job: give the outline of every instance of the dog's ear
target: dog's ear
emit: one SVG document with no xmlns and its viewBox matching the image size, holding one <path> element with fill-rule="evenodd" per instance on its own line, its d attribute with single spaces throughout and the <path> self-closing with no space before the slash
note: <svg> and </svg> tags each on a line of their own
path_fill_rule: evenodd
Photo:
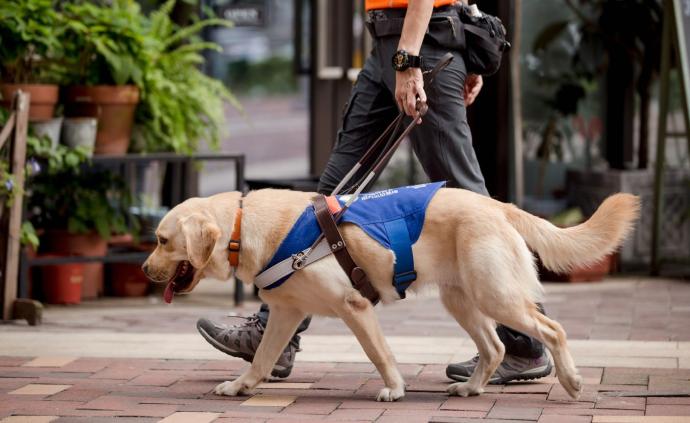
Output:
<svg viewBox="0 0 690 423">
<path fill-rule="evenodd" d="M 186 248 L 190 263 L 197 269 L 203 268 L 210 261 L 212 253 L 221 234 L 219 227 L 207 217 L 200 213 L 194 213 L 185 218 L 180 222 L 181 229 L 185 238 Z"/>
</svg>

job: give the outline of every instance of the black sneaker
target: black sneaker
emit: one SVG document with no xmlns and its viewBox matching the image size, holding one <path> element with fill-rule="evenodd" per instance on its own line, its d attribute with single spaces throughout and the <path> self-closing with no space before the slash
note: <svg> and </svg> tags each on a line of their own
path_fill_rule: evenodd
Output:
<svg viewBox="0 0 690 423">
<path fill-rule="evenodd" d="M 232 356 L 241 358 L 248 362 L 252 362 L 257 348 L 263 336 L 265 328 L 257 316 L 253 315 L 246 318 L 245 324 L 229 326 L 217 324 L 205 318 L 200 318 L 197 322 L 197 329 L 204 339 L 217 349 Z M 270 375 L 280 378 L 288 377 L 292 369 L 296 353 L 300 351 L 299 346 L 300 337 L 295 335 L 278 359 Z"/>
<path fill-rule="evenodd" d="M 552 362 L 545 351 L 542 356 L 536 359 L 523 358 L 506 354 L 504 359 L 490 379 L 488 384 L 504 384 L 511 381 L 518 380 L 532 380 L 547 376 L 552 372 Z M 446 369 L 446 374 L 450 379 L 461 382 L 465 382 L 469 380 L 477 365 L 479 358 L 478 354 L 470 360 L 464 362 L 448 365 Z"/>
</svg>

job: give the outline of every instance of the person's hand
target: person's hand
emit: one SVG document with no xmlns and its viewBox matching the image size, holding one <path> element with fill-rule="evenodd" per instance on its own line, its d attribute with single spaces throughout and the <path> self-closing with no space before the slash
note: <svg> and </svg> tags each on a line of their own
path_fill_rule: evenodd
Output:
<svg viewBox="0 0 690 423">
<path fill-rule="evenodd" d="M 464 92 L 465 102 L 466 106 L 470 106 L 474 102 L 480 91 L 483 85 L 483 79 L 481 75 L 471 74 L 467 74 L 465 81 Z"/>
<path fill-rule="evenodd" d="M 407 116 L 415 116 L 416 112 L 416 106 L 417 98 L 422 102 L 426 102 L 427 98 L 423 86 L 423 78 L 421 68 L 408 68 L 406 71 L 396 71 L 396 81 L 395 98 L 398 105 L 399 109 L 404 111 Z M 418 122 L 421 123 L 421 117 Z"/>
</svg>

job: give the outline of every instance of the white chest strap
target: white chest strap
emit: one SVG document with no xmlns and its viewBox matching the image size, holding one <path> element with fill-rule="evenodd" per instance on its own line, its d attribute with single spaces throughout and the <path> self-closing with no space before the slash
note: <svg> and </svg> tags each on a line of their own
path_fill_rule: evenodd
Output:
<svg viewBox="0 0 690 423">
<path fill-rule="evenodd" d="M 293 273 L 299 269 L 292 268 L 295 261 L 295 256 L 291 256 L 281 261 L 257 275 L 254 281 L 254 285 L 259 289 L 263 289 L 269 286 L 275 282 Z M 306 260 L 300 268 L 307 266 L 333 253 L 327 241 L 325 238 L 320 241 L 308 255 Z M 309 249 L 305 249 L 299 254 L 305 254 Z"/>
</svg>

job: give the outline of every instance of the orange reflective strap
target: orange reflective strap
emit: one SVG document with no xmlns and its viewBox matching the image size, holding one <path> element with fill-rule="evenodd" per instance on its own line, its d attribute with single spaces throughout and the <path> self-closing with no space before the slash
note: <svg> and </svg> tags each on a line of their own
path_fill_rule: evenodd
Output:
<svg viewBox="0 0 690 423">
<path fill-rule="evenodd" d="M 335 196 L 329 196 L 327 197 L 326 198 L 326 202 L 331 213 L 331 214 L 335 215 L 336 214 L 341 210 L 341 206 L 338 200 Z"/>
<path fill-rule="evenodd" d="M 397 8 L 405 8 L 409 5 L 407 0 L 365 0 L 365 8 L 368 12 L 368 10 L 380 9 Z M 436 8 L 452 4 L 458 0 L 436 0 L 434 3 L 434 7 Z"/>
</svg>

